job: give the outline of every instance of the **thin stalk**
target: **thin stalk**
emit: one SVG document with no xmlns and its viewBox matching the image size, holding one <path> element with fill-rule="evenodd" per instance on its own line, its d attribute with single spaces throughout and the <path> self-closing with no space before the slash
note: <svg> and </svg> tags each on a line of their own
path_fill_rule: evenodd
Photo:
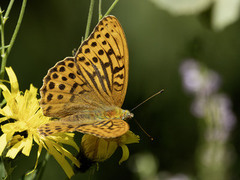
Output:
<svg viewBox="0 0 240 180">
<path fill-rule="evenodd" d="M 118 2 L 120 0 L 115 0 L 108 10 L 105 14 L 104 17 L 110 14 L 110 13 L 115 6 Z"/>
<path fill-rule="evenodd" d="M 10 52 L 15 41 L 17 35 L 19 31 L 20 26 L 22 22 L 23 16 L 24 14 L 27 1 L 28 0 L 23 0 L 21 9 L 17 24 L 15 28 L 14 32 L 10 41 L 9 46 L 6 51 L 5 53 L 4 48 L 2 50 L 3 54 L 1 54 L 2 56 L 2 61 L 0 73 L 0 79 L 4 79 L 5 68 L 7 60 L 7 58 Z M 1 38 L 2 38 L 3 38 L 3 39 L 1 39 L 3 47 L 5 47 L 4 40 L 4 28 L 4 24 L 1 24 L 2 27 L 1 32 L 1 36 L 2 34 Z M 8 9 L 6 13 L 9 13 L 12 5 L 10 5 L 9 4 Z M 1 17 L 1 23 L 4 22 L 4 20 L 3 22 Z M 11 0 L 10 4 L 12 2 Z"/>
<path fill-rule="evenodd" d="M 93 12 L 94 4 L 94 0 L 91 0 L 89 10 L 88 16 L 86 29 L 85 34 L 85 38 L 83 39 L 87 39 L 87 38 L 89 35 L 91 23 Z"/>
<path fill-rule="evenodd" d="M 99 0 L 99 22 L 102 18 L 102 0 Z"/>
<path fill-rule="evenodd" d="M 0 13 L 1 28 L 1 48 L 2 46 L 1 51 L 1 55 L 2 61 L 0 73 L 0 79 L 4 79 L 2 77 L 2 72 L 5 70 L 1 70 L 5 68 L 1 68 L 4 66 L 5 62 L 3 59 L 4 59 L 5 54 L 5 50 L 4 46 L 5 48 L 5 44 L 4 29 L 4 21 L 3 12 L 0 7 L 1 15 Z"/>
<path fill-rule="evenodd" d="M 11 10 L 12 6 L 14 2 L 14 0 L 12 0 L 10 1 L 5 14 L 4 17 L 5 21 L 6 21 L 8 17 Z"/>
<path fill-rule="evenodd" d="M 46 165 L 50 157 L 50 154 L 47 152 L 45 156 L 45 158 L 42 163 L 41 166 L 40 168 L 39 166 L 38 173 L 38 174 L 36 178 L 34 179 L 38 180 L 42 179 L 43 174 L 46 168 Z"/>
<path fill-rule="evenodd" d="M 20 25 L 21 25 L 24 14 L 27 1 L 28 0 L 23 0 L 23 1 L 20 13 L 16 27 L 12 36 L 11 40 L 9 44 L 9 46 L 7 50 L 7 54 L 6 52 L 7 56 L 9 54 L 14 43 L 17 35 L 19 31 Z"/>
<path fill-rule="evenodd" d="M 9 45 L 7 45 L 3 47 L 1 45 L 0 50 L 5 49 L 9 47 Z"/>
<path fill-rule="evenodd" d="M 6 179 L 7 177 L 7 173 L 6 169 L 4 165 L 4 159 L 2 155 L 0 158 L 1 159 L 0 162 L 0 169 L 1 167 L 0 178 L 2 179 Z"/>
<path fill-rule="evenodd" d="M 12 162 L 9 158 L 5 158 L 6 156 L 6 151 L 4 151 L 2 157 L 1 155 L 1 160 L 3 164 L 6 177 L 5 175 L 4 180 L 12 180 L 12 173 L 14 168 L 12 167 L 12 163 L 10 162 Z"/>
</svg>

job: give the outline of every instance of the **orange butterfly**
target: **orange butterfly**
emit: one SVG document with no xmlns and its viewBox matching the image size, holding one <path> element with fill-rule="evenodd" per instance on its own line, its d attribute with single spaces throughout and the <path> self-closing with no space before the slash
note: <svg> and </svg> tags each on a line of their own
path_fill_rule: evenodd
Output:
<svg viewBox="0 0 240 180">
<path fill-rule="evenodd" d="M 127 43 L 124 32 L 118 20 L 113 16 L 107 16 L 102 19 L 94 29 L 90 36 L 80 46 L 74 57 L 67 57 L 63 60 L 59 62 L 49 70 L 43 81 L 43 85 L 40 90 L 41 98 L 40 104 L 43 110 L 44 115 L 61 119 L 45 124 L 38 129 L 45 136 L 61 132 L 67 132 L 78 131 L 87 134 L 91 134 L 103 138 L 114 138 L 125 134 L 129 129 L 129 124 L 124 121 L 134 116 L 127 110 L 121 109 L 126 93 L 128 81 L 129 59 Z"/>
</svg>

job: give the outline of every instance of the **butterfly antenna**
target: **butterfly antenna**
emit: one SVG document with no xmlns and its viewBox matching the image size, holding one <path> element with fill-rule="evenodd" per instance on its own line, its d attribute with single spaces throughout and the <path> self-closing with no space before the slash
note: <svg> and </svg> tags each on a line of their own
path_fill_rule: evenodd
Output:
<svg viewBox="0 0 240 180">
<path fill-rule="evenodd" d="M 138 122 L 135 118 L 133 118 L 136 123 L 140 128 L 150 139 L 152 142 L 154 139 L 154 138 L 146 132 L 143 128 Z"/>
<path fill-rule="evenodd" d="M 146 102 L 156 96 L 164 91 L 164 89 L 163 89 L 159 91 L 148 98 L 142 102 L 132 109 L 131 108 L 131 113 L 133 111 Z M 154 139 L 154 138 L 146 132 L 143 128 L 135 118 L 133 118 L 136 123 L 139 127 L 150 139 L 152 142 Z"/>
<path fill-rule="evenodd" d="M 132 112 L 133 111 L 146 102 L 156 96 L 164 91 L 164 89 L 163 89 L 159 91 L 148 98 L 136 106 L 132 109 L 130 111 Z"/>
</svg>

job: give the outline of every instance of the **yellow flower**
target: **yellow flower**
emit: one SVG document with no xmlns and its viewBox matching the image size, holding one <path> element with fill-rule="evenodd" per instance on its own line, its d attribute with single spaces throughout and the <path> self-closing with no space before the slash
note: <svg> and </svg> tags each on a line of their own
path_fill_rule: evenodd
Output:
<svg viewBox="0 0 240 180">
<path fill-rule="evenodd" d="M 122 149 L 122 157 L 119 162 L 120 165 L 122 162 L 127 160 L 129 156 L 129 151 L 127 146 L 125 145 L 128 144 L 135 143 L 139 143 L 140 138 L 131 131 L 128 131 L 127 133 L 117 138 L 109 139 L 104 139 L 91 135 L 85 135 L 82 137 L 81 146 L 81 150 L 79 156 L 80 165 L 80 169 L 79 170 L 84 172 L 85 171 L 93 164 L 95 163 L 104 161 L 112 156 L 112 155 L 116 150 L 119 145 Z"/>
<path fill-rule="evenodd" d="M 41 108 L 40 108 L 38 99 L 36 98 L 37 94 L 37 88 L 30 84 L 30 90 L 26 90 L 25 93 L 20 92 L 18 83 L 17 78 L 11 67 L 5 69 L 9 77 L 10 82 L 11 92 L 4 84 L 0 83 L 0 88 L 2 89 L 2 93 L 7 104 L 2 108 L 0 108 L 0 113 L 3 117 L 0 118 L 0 126 L 3 133 L 0 137 L 0 157 L 4 153 L 6 157 L 14 159 L 18 153 L 22 153 L 27 156 L 29 156 L 31 150 L 34 142 L 38 144 L 38 152 L 37 159 L 34 170 L 35 169 L 40 155 L 43 147 L 47 150 L 49 154 L 53 155 L 54 157 L 62 167 L 69 178 L 74 175 L 74 173 L 70 164 L 66 159 L 66 157 L 72 161 L 76 166 L 80 166 L 78 160 L 67 150 L 61 144 L 66 144 L 71 146 L 78 150 L 78 146 L 76 144 L 73 139 L 74 135 L 73 133 L 63 133 L 50 136 L 46 137 L 39 134 L 38 127 L 50 121 L 50 118 L 44 116 Z"/>
</svg>

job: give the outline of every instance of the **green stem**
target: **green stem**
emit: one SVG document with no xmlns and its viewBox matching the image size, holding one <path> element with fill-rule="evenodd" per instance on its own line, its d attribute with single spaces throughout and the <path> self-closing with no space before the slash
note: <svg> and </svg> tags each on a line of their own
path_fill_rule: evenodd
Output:
<svg viewBox="0 0 240 180">
<path fill-rule="evenodd" d="M 1 69 L 5 69 L 3 67 L 5 63 L 4 59 L 5 55 L 5 47 L 4 49 L 5 45 L 4 30 L 4 21 L 3 12 L 0 7 L 1 15 L 0 13 L 1 28 L 1 48 L 2 46 L 1 50 L 1 54 L 2 62 L 0 73 L 0 79 L 3 79 L 3 75 L 2 74 L 3 70 Z"/>
<path fill-rule="evenodd" d="M 5 68 L 7 60 L 7 58 L 10 52 L 15 41 L 17 35 L 19 31 L 20 26 L 22 22 L 23 16 L 24 14 L 27 1 L 28 0 L 23 0 L 21 9 L 17 24 L 15 28 L 14 32 L 10 41 L 9 46 L 5 52 L 4 48 L 2 49 L 2 53 L 4 54 L 1 54 L 2 58 L 2 61 L 0 73 L 0 79 L 4 79 Z M 2 28 L 1 30 L 2 46 L 3 47 L 5 46 L 4 41 L 4 24 L 1 24 Z M 14 0 L 12 0 L 9 5 L 6 14 L 7 12 L 6 16 L 9 13 L 13 2 L 12 1 Z M 4 22 L 4 19 L 2 22 L 2 17 L 1 19 L 1 23 Z M 5 16 L 4 18 L 6 18 Z"/>
<path fill-rule="evenodd" d="M 4 12 L 1 8 L 0 6 L 0 22 L 1 22 L 0 26 L 0 30 L 1 32 L 3 28 L 2 25 L 4 24 L 3 21 L 4 23 L 3 18 L 3 12 Z M 2 38 L 1 36 L 1 40 L 2 42 Z"/>
<path fill-rule="evenodd" d="M 104 16 L 104 17 L 110 14 L 110 13 L 115 6 L 118 2 L 120 0 L 115 0 L 108 10 Z"/>
<path fill-rule="evenodd" d="M 102 11 L 101 6 L 102 8 L 102 0 L 99 0 L 99 22 L 102 18 Z"/>
<path fill-rule="evenodd" d="M 45 158 L 42 163 L 38 170 L 38 173 L 36 178 L 34 179 L 38 180 L 42 179 L 43 174 L 46 168 L 46 165 L 51 155 L 47 152 L 45 156 Z"/>
<path fill-rule="evenodd" d="M 14 0 L 11 0 L 7 8 L 7 10 L 4 16 L 5 20 L 6 21 L 8 17 L 11 10 L 12 6 L 14 2 Z M 4 21 L 4 23 L 5 23 L 5 22 Z"/>
<path fill-rule="evenodd" d="M 5 49 L 9 47 L 9 45 L 7 45 L 3 47 L 1 45 L 0 50 Z"/>
<path fill-rule="evenodd" d="M 83 39 L 87 39 L 87 38 L 89 35 L 91 23 L 93 12 L 94 4 L 94 0 L 91 0 L 89 9 L 89 13 L 88 16 L 86 29 L 85 34 L 85 38 Z"/>
<path fill-rule="evenodd" d="M 23 0 L 23 1 L 20 13 L 16 27 L 12 36 L 11 40 L 9 44 L 9 46 L 6 53 L 7 55 L 9 54 L 14 43 L 17 35 L 19 31 L 20 25 L 21 25 L 24 14 L 27 1 L 28 0 Z"/>
<path fill-rule="evenodd" d="M 12 173 L 14 169 L 12 166 L 11 160 L 8 158 L 6 158 L 6 151 L 2 152 L 5 153 L 1 156 L 1 160 L 2 166 L 3 166 L 5 167 L 1 167 L 4 172 L 5 178 L 4 176 L 4 180 L 12 180 Z M 2 171 L 1 173 L 3 173 Z"/>
<path fill-rule="evenodd" d="M 7 174 L 4 164 L 4 160 L 3 156 L 1 156 L 0 165 L 0 179 L 6 179 L 7 178 Z"/>
</svg>

